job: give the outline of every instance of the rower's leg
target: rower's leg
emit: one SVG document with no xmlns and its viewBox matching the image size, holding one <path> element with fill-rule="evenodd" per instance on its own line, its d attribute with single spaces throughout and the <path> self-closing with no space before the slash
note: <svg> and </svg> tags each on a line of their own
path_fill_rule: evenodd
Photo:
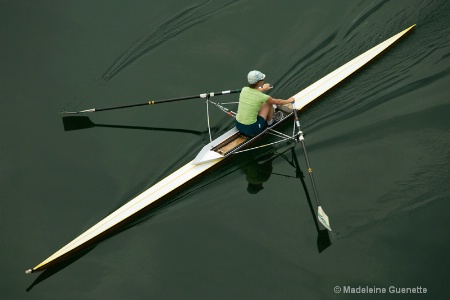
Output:
<svg viewBox="0 0 450 300">
<path fill-rule="evenodd" d="M 266 121 L 270 122 L 272 120 L 273 116 L 273 106 L 270 104 L 266 102 L 267 103 L 263 103 L 259 112 L 259 115 L 263 117 Z"/>
</svg>

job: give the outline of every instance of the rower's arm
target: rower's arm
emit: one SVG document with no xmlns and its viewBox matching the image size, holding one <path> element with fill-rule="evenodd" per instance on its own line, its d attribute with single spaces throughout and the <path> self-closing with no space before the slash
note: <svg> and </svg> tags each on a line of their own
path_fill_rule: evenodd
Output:
<svg viewBox="0 0 450 300">
<path fill-rule="evenodd" d="M 269 100 L 268 98 L 267 103 L 271 104 L 282 105 L 288 104 L 293 102 L 295 101 L 294 97 L 292 97 L 286 100 L 282 99 L 276 99 L 269 96 Z"/>
</svg>

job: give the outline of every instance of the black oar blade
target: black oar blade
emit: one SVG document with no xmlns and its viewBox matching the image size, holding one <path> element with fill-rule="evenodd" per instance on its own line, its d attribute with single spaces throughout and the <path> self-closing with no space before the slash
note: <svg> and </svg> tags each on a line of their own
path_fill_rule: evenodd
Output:
<svg viewBox="0 0 450 300">
<path fill-rule="evenodd" d="M 95 124 L 88 118 L 90 117 L 82 116 L 68 116 L 62 118 L 65 132 L 66 131 L 70 131 L 84 129 L 95 127 Z"/>
<path fill-rule="evenodd" d="M 318 251 L 320 253 L 324 251 L 326 249 L 332 244 L 330 239 L 329 232 L 327 229 L 322 229 L 324 230 L 319 230 L 318 233 L 317 241 Z"/>
</svg>

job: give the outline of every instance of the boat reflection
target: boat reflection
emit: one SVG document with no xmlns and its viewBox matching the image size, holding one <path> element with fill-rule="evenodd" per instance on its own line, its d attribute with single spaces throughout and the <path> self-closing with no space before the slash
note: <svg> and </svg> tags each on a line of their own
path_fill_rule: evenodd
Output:
<svg viewBox="0 0 450 300">
<path fill-rule="evenodd" d="M 265 150 L 250 154 L 248 152 L 233 157 L 226 163 L 221 165 L 220 168 L 213 167 L 207 175 L 202 175 L 193 183 L 189 183 L 163 197 L 158 201 L 150 205 L 134 217 L 115 226 L 108 231 L 101 235 L 84 248 L 80 248 L 64 260 L 59 261 L 42 272 L 26 290 L 30 291 L 37 285 L 56 274 L 78 260 L 88 253 L 105 240 L 122 232 L 161 213 L 186 196 L 207 186 L 214 182 L 239 170 L 245 170 L 249 184 L 248 189 L 250 193 L 257 193 L 263 189 L 263 184 L 268 181 L 272 175 L 288 177 L 289 178 L 300 179 L 305 192 L 318 233 L 317 246 L 320 253 L 330 246 L 331 242 L 328 233 L 328 229 L 321 230 L 317 221 L 308 191 L 305 183 L 303 174 L 298 163 L 295 151 L 295 144 L 291 142 L 289 144 L 276 148 L 269 148 Z M 295 176 L 279 174 L 273 172 L 273 161 L 278 158 L 283 158 L 292 166 L 295 171 Z M 291 154 L 290 158 L 287 156 Z"/>
</svg>

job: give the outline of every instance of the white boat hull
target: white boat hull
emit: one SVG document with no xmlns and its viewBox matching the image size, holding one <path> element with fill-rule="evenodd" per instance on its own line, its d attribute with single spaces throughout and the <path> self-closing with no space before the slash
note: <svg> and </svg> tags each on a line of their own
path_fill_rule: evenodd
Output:
<svg viewBox="0 0 450 300">
<path fill-rule="evenodd" d="M 87 244 L 92 243 L 95 238 L 103 234 L 116 225 L 126 220 L 136 214 L 143 209 L 202 173 L 209 169 L 223 160 L 227 156 L 210 150 L 215 146 L 236 133 L 238 129 L 234 128 L 223 135 L 203 148 L 195 159 L 173 173 L 127 203 L 109 215 L 42 262 L 35 267 L 26 271 L 28 273 L 43 270 L 67 257 Z M 299 110 L 320 96 L 363 66 L 391 45 L 416 25 L 413 25 L 382 43 L 362 54 L 305 89 L 294 95 L 296 106 Z"/>
</svg>

